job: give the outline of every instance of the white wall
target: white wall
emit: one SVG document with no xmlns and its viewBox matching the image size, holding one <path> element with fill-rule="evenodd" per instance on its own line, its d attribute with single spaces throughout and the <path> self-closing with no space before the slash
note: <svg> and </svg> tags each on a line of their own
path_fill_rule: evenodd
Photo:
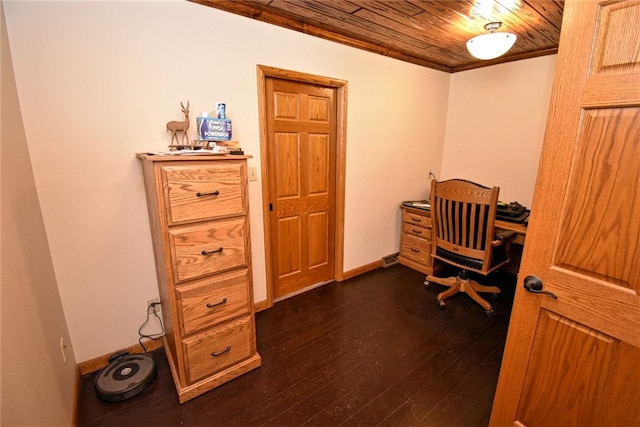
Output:
<svg viewBox="0 0 640 427">
<path fill-rule="evenodd" d="M 233 121 L 234 135 L 246 152 L 255 156 L 248 164 L 260 168 L 256 65 L 260 64 L 348 80 L 348 104 L 345 245 L 344 270 L 349 271 L 399 250 L 399 201 L 425 197 L 428 169 L 439 170 L 442 157 L 449 92 L 449 75 L 325 41 L 184 1 L 97 2 L 93 1 L 70 1 L 38 2 L 5 0 L 5 15 L 25 133 L 54 270 L 77 361 L 85 361 L 137 343 L 137 329 L 144 320 L 146 300 L 157 296 L 155 270 L 142 179 L 135 152 L 165 150 L 170 140 L 164 126 L 166 121 L 181 118 L 179 103 L 189 100 L 193 115 L 212 109 L 217 101 L 227 102 L 227 114 Z M 266 299 L 260 182 L 251 182 L 250 195 L 255 301 Z"/>
<path fill-rule="evenodd" d="M 1 408 L 0 426 L 68 426 L 72 424 L 76 363 L 59 293 L 40 207 L 25 135 L 3 16 L 3 3 L 0 1 L 1 72 L 0 89 L 2 127 L 0 133 L 2 143 L 0 151 L 1 185 L 0 211 L 1 289 L 0 303 L 1 317 Z M 66 364 L 61 354 L 60 338 L 66 343 Z"/>
<path fill-rule="evenodd" d="M 507 202 L 517 201 L 526 206 L 531 205 L 543 139 L 557 55 L 551 55 L 452 74 L 442 168 L 440 179 L 465 178 L 487 186 L 500 185 L 500 200 Z"/>
</svg>

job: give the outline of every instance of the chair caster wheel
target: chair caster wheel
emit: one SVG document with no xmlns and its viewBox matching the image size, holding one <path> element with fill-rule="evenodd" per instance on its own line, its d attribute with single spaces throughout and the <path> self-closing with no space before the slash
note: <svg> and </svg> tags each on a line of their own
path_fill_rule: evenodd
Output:
<svg viewBox="0 0 640 427">
<path fill-rule="evenodd" d="M 445 302 L 441 300 L 439 302 L 438 300 L 439 307 L 442 308 L 445 306 Z"/>
<path fill-rule="evenodd" d="M 485 310 L 485 313 L 487 317 L 492 318 L 496 315 L 495 314 L 494 310 Z"/>
<path fill-rule="evenodd" d="M 425 280 L 424 285 L 425 288 L 429 288 L 430 283 L 428 282 L 430 281 Z"/>
</svg>

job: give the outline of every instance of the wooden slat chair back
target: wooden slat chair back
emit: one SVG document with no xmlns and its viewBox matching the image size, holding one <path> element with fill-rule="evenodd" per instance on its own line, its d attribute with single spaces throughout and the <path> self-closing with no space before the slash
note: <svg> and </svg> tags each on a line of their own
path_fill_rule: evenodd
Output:
<svg viewBox="0 0 640 427">
<path fill-rule="evenodd" d="M 431 190 L 432 246 L 432 257 L 462 269 L 462 273 L 456 277 L 446 279 L 428 276 L 425 285 L 431 282 L 439 283 L 452 288 L 438 295 L 439 306 L 444 306 L 444 299 L 458 292 L 465 292 L 486 308 L 487 314 L 492 313 L 491 305 L 480 297 L 477 292 L 500 293 L 499 288 L 492 286 L 484 286 L 468 279 L 467 270 L 486 275 L 510 261 L 502 247 L 503 241 L 494 239 L 494 226 L 500 187 L 487 187 L 465 180 L 453 179 L 440 182 L 433 180 Z"/>
</svg>

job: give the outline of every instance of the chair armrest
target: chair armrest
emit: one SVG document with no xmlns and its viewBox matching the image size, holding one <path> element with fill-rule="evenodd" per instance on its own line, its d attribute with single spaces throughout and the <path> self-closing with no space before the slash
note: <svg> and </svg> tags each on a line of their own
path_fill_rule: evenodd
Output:
<svg viewBox="0 0 640 427">
<path fill-rule="evenodd" d="M 515 236 L 516 232 L 510 230 L 506 230 L 499 233 L 495 236 L 493 241 L 491 243 L 492 247 L 496 247 L 501 245 Z"/>
</svg>

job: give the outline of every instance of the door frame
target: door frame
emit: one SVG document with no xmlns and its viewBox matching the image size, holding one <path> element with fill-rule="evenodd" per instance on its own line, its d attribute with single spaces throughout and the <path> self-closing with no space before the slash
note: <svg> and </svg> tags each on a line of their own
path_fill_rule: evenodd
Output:
<svg viewBox="0 0 640 427">
<path fill-rule="evenodd" d="M 339 281 L 344 280 L 343 262 L 344 254 L 344 233 L 346 158 L 346 127 L 347 95 L 348 81 L 261 65 L 257 65 L 258 98 L 262 189 L 262 202 L 265 256 L 266 282 L 267 299 L 265 303 L 257 305 L 256 310 L 266 309 L 273 306 L 273 269 L 269 261 L 272 257 L 271 250 L 271 231 L 269 205 L 271 198 L 269 186 L 269 180 L 270 172 L 268 164 L 268 141 L 266 107 L 266 78 L 275 78 L 304 83 L 315 84 L 336 89 L 336 160 L 335 229 L 334 280 Z"/>
</svg>

